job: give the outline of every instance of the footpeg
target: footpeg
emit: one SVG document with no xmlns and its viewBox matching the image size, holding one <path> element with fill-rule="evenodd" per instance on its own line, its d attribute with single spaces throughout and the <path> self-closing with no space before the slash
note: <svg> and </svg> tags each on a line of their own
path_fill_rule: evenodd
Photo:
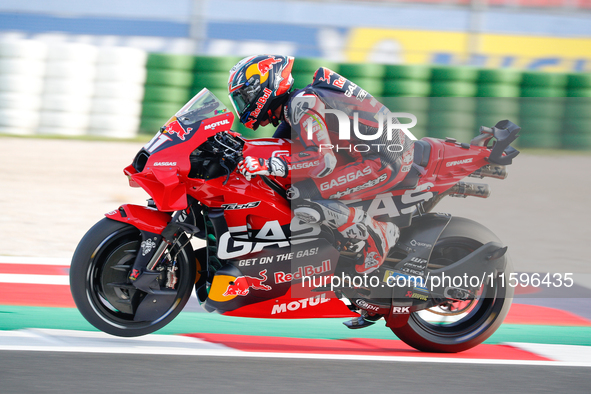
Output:
<svg viewBox="0 0 591 394">
<path fill-rule="evenodd" d="M 474 298 L 474 296 L 470 290 L 466 289 L 459 288 L 453 287 L 447 287 L 444 291 L 444 297 L 451 300 L 456 301 L 466 301 Z"/>
<path fill-rule="evenodd" d="M 358 329 L 368 327 L 376 323 L 368 320 L 366 320 L 363 316 L 359 316 L 355 318 L 354 318 L 349 321 L 343 322 L 343 323 L 347 328 L 352 329 Z"/>
</svg>

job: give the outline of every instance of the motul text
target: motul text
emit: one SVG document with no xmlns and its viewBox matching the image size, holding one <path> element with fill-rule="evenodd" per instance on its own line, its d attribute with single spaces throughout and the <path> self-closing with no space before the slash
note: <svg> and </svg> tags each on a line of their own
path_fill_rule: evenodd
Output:
<svg viewBox="0 0 591 394">
<path fill-rule="evenodd" d="M 296 311 L 300 309 L 304 309 L 308 307 L 313 307 L 326 302 L 330 302 L 330 298 L 327 298 L 325 293 L 314 297 L 305 298 L 287 303 L 278 304 L 273 306 L 271 314 L 284 313 L 288 311 Z"/>
</svg>

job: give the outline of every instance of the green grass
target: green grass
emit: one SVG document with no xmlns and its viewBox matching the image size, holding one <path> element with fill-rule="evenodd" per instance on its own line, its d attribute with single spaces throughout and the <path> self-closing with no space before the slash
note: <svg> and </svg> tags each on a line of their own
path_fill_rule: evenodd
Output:
<svg viewBox="0 0 591 394">
<path fill-rule="evenodd" d="M 381 320 L 371 327 L 358 330 L 350 330 L 341 324 L 345 319 L 255 319 L 223 316 L 216 314 L 183 312 L 167 326 L 155 333 L 160 334 L 211 333 L 300 338 L 339 339 L 356 338 L 397 339 Z M 0 330 L 13 330 L 26 328 L 61 329 L 88 331 L 98 331 L 83 318 L 76 308 L 51 308 L 8 306 L 0 306 Z M 507 324 L 502 326 L 484 343 L 493 344 L 516 342 L 558 344 L 591 346 L 591 327 L 544 326 L 538 325 L 517 325 Z"/>
</svg>

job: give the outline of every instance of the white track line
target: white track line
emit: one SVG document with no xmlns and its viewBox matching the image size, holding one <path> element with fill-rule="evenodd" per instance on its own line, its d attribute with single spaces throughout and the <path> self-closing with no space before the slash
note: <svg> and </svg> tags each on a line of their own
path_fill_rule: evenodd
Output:
<svg viewBox="0 0 591 394">
<path fill-rule="evenodd" d="M 140 337 L 130 338 L 117 337 L 101 332 L 52 329 L 19 329 L 21 330 L 0 331 L 0 349 L 9 350 L 13 348 L 27 348 L 54 351 L 50 349 L 59 349 L 55 351 L 77 351 L 81 350 L 93 352 L 122 352 L 121 348 L 126 350 L 133 354 L 137 351 L 142 354 L 156 354 L 156 352 L 150 352 L 149 349 L 169 349 L 173 351 L 209 350 L 225 350 L 230 348 L 223 345 L 208 342 L 197 338 L 175 335 L 161 335 L 153 334 Z"/>
<path fill-rule="evenodd" d="M 591 364 L 591 347 L 589 346 L 566 345 L 550 344 L 526 343 L 506 343 L 509 345 L 551 359 L 563 362 L 579 362 Z"/>
</svg>

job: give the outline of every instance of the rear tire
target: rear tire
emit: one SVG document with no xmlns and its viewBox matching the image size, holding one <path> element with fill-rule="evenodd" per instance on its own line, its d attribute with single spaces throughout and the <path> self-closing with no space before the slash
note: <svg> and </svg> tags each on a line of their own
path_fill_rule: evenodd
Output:
<svg viewBox="0 0 591 394">
<path fill-rule="evenodd" d="M 451 353 L 460 352 L 471 348 L 481 343 L 491 336 L 502 323 L 510 308 L 512 301 L 514 289 L 507 285 L 508 274 L 513 270 L 509 260 L 504 273 L 499 275 L 505 275 L 504 287 L 498 277 L 493 283 L 488 282 L 481 288 L 481 292 L 472 305 L 462 314 L 455 315 L 451 313 L 447 316 L 441 314 L 440 308 L 436 307 L 421 311 L 412 313 L 406 325 L 392 329 L 396 336 L 412 347 L 425 352 L 447 352 Z M 432 252 L 429 264 L 448 265 L 461 259 L 484 244 L 492 241 L 500 242 L 498 238 L 490 231 L 477 223 L 466 219 L 454 217 L 441 235 Z M 433 321 L 433 317 L 439 317 L 438 321 Z"/>
<path fill-rule="evenodd" d="M 174 256 L 178 252 L 176 265 L 178 282 L 175 287 L 177 294 L 169 305 L 163 307 L 163 314 L 152 321 L 134 321 L 135 308 L 147 294 L 130 286 L 128 278 L 141 242 L 141 235 L 139 230 L 131 225 L 104 218 L 89 230 L 79 244 L 74 254 L 70 270 L 70 285 L 73 298 L 81 314 L 94 326 L 100 330 L 116 336 L 131 337 L 149 334 L 165 326 L 179 314 L 189 299 L 196 277 L 195 259 L 190 243 L 182 248 L 175 244 L 171 253 Z M 166 280 L 166 268 L 160 278 L 161 286 Z M 182 246 L 186 243 L 187 238 L 183 236 L 178 240 Z M 157 263 L 164 266 L 172 264 L 168 260 Z M 115 287 L 114 284 L 123 284 Z"/>
</svg>

